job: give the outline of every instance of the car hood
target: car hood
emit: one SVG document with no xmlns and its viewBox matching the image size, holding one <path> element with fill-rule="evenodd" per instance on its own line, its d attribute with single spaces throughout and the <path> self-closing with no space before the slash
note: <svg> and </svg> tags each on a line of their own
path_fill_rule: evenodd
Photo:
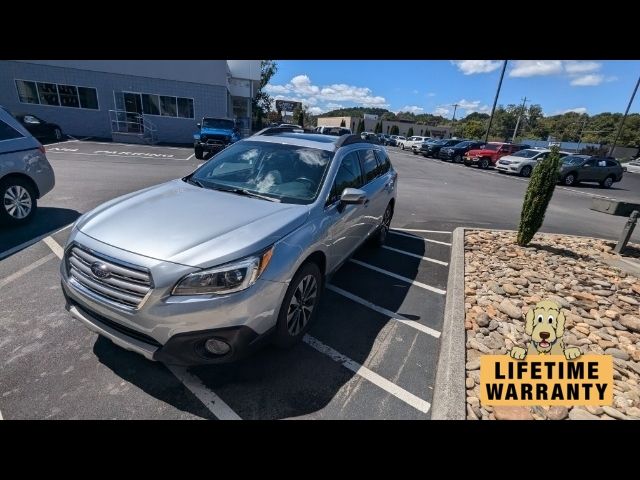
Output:
<svg viewBox="0 0 640 480">
<path fill-rule="evenodd" d="M 250 255 L 270 245 L 303 224 L 310 212 L 307 205 L 284 204 L 207 189 L 188 184 L 178 179 L 169 182 L 114 199 L 91 211 L 82 218 L 77 227 L 83 233 L 99 241 L 118 248 L 155 259 L 203 268 L 220 264 Z"/>
<path fill-rule="evenodd" d="M 497 152 L 495 150 L 481 149 L 472 149 L 467 152 L 468 157 L 469 156 L 482 155 L 489 155 L 494 154 Z"/>
<path fill-rule="evenodd" d="M 515 163 L 516 162 L 521 162 L 530 160 L 534 160 L 531 158 L 518 157 L 511 155 L 502 156 L 500 160 L 507 160 Z"/>
<path fill-rule="evenodd" d="M 210 128 L 209 128 L 203 128 L 200 130 L 200 134 L 215 135 L 232 135 L 234 130 L 230 129 Z"/>
</svg>

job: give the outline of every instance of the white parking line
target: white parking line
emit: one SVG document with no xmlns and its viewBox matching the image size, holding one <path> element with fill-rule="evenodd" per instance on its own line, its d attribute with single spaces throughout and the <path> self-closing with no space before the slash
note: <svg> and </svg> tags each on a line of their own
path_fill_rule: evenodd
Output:
<svg viewBox="0 0 640 480">
<path fill-rule="evenodd" d="M 0 288 L 19 278 L 42 265 L 57 256 L 53 252 L 44 257 L 21 269 L 2 280 L 0 280 Z"/>
<path fill-rule="evenodd" d="M 129 144 L 114 142 L 103 142 L 89 141 L 90 144 L 106 145 L 123 146 L 130 147 L 133 145 L 137 147 L 153 148 L 158 149 L 181 150 L 188 150 L 190 147 L 175 147 L 163 146 L 153 145 L 133 144 Z M 86 137 L 89 138 L 94 138 L 92 137 Z M 64 143 L 63 141 L 59 143 Z"/>
<path fill-rule="evenodd" d="M 356 264 L 364 267 L 392 277 L 406 282 L 427 290 L 437 293 L 442 294 L 446 294 L 446 290 L 444 290 L 422 283 L 400 275 L 394 273 L 364 262 L 354 259 L 350 259 L 349 261 Z"/>
<path fill-rule="evenodd" d="M 415 235 L 411 235 L 400 232 L 392 231 L 394 230 L 389 230 L 389 233 L 396 235 L 404 236 L 410 238 L 421 240 L 432 243 L 440 244 L 448 246 L 451 246 L 451 243 L 433 240 L 425 238 L 420 237 Z"/>
<path fill-rule="evenodd" d="M 399 253 L 417 258 L 427 261 L 445 266 L 449 266 L 447 262 L 442 261 L 428 257 L 426 257 L 406 251 L 383 245 L 382 248 Z"/>
<path fill-rule="evenodd" d="M 423 229 L 411 229 L 405 228 L 393 227 L 393 230 L 397 230 L 411 232 L 417 232 L 432 233 L 447 234 L 451 235 L 452 232 L 448 231 L 425 230 Z"/>
<path fill-rule="evenodd" d="M 428 413 L 430 407 L 430 403 L 405 390 L 392 382 L 342 354 L 310 335 L 306 334 L 303 338 L 304 342 L 316 350 L 326 355 L 338 363 L 392 395 L 423 413 Z"/>
<path fill-rule="evenodd" d="M 47 154 L 54 154 L 75 155 L 98 156 L 133 158 L 152 159 L 156 160 L 161 159 L 185 161 L 189 159 L 187 158 L 163 157 L 141 155 L 126 155 L 112 154 L 94 153 L 72 152 L 66 152 L 48 151 Z"/>
<path fill-rule="evenodd" d="M 351 300 L 389 317 L 391 319 L 399 322 L 416 329 L 422 332 L 430 335 L 436 338 L 440 337 L 440 332 L 417 322 L 409 319 L 397 313 L 376 305 L 370 302 L 347 291 L 333 285 L 327 285 L 326 288 Z"/>
<path fill-rule="evenodd" d="M 186 160 L 189 160 L 195 156 L 195 153 L 194 153 L 190 155 Z"/>
<path fill-rule="evenodd" d="M 201 401 L 204 406 L 220 420 L 242 420 L 219 396 L 205 386 L 200 379 L 188 372 L 185 367 L 171 365 L 167 365 L 167 368 Z"/>
<path fill-rule="evenodd" d="M 2 260 L 13 254 L 34 244 L 39 242 L 50 235 L 54 235 L 74 225 L 71 223 L 51 233 L 49 232 L 23 243 L 3 252 L 0 252 L 0 260 Z"/>
<path fill-rule="evenodd" d="M 62 259 L 64 252 L 63 248 L 50 236 L 47 237 L 43 239 L 43 241 L 53 252 L 59 259 Z"/>
</svg>

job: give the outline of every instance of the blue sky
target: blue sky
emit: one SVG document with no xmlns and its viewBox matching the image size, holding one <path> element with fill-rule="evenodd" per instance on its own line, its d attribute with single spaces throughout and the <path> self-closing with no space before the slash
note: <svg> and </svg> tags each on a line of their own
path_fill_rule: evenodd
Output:
<svg viewBox="0 0 640 480">
<path fill-rule="evenodd" d="M 477 111 L 490 113 L 503 61 L 481 60 L 465 60 L 457 61 L 435 60 L 421 61 L 411 60 L 370 61 L 326 60 L 277 60 L 278 69 L 266 90 L 275 98 L 302 101 L 315 114 L 341 107 L 356 106 L 378 106 L 394 111 L 412 111 L 416 113 L 435 113 L 451 118 L 454 104 L 459 104 L 455 118 Z M 511 60 L 508 64 L 498 104 L 520 103 L 525 95 L 528 100 L 527 104 L 535 103 L 541 105 L 546 116 L 570 111 L 593 114 L 610 111 L 624 112 L 640 72 L 640 61 L 602 60 L 586 61 L 555 60 L 525 61 Z M 640 94 L 637 94 L 630 112 L 640 113 Z"/>
</svg>

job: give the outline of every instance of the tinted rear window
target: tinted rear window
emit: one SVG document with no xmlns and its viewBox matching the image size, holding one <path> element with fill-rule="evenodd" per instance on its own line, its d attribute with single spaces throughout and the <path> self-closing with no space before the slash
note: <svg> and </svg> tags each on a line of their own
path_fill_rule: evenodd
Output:
<svg viewBox="0 0 640 480">
<path fill-rule="evenodd" d="M 18 138 L 22 138 L 23 135 L 15 129 L 0 119 L 0 141 L 8 140 Z"/>
</svg>

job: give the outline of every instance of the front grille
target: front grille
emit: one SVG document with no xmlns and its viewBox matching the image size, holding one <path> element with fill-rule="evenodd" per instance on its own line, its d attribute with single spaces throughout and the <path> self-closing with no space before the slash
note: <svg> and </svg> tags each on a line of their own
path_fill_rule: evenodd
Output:
<svg viewBox="0 0 640 480">
<path fill-rule="evenodd" d="M 112 303 L 130 308 L 138 308 L 145 297 L 152 289 L 152 281 L 150 273 L 143 268 L 129 265 L 74 245 L 67 252 L 65 260 L 68 275 L 83 287 Z M 92 267 L 102 267 L 98 269 L 107 277 L 102 277 L 95 274 Z"/>
<path fill-rule="evenodd" d="M 204 135 L 201 137 L 201 141 L 208 144 L 217 145 L 221 145 L 225 144 L 228 140 L 227 136 L 223 135 Z"/>
</svg>

